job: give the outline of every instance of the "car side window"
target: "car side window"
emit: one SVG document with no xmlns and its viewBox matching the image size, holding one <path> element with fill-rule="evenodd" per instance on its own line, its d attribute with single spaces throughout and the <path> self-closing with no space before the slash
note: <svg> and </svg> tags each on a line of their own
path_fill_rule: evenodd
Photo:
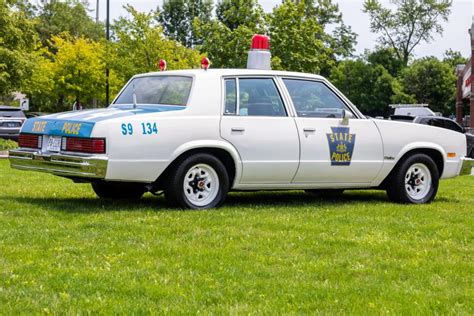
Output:
<svg viewBox="0 0 474 316">
<path fill-rule="evenodd" d="M 444 120 L 446 128 L 457 132 L 464 133 L 464 132 L 461 126 L 459 126 L 456 122 L 449 120 L 445 119 L 447 120 Z"/>
<path fill-rule="evenodd" d="M 239 78 L 239 116 L 286 116 L 286 112 L 280 95 L 273 79 L 269 78 Z"/>
<path fill-rule="evenodd" d="M 338 96 L 332 91 L 322 82 L 298 79 L 283 79 L 294 105 L 296 112 L 299 117 L 333 118 L 342 118 L 343 109 L 344 110 L 351 112 Z"/>
<path fill-rule="evenodd" d="M 236 79 L 226 79 L 225 82 L 225 107 L 224 114 L 229 115 L 235 115 L 237 110 L 237 106 Z"/>
</svg>

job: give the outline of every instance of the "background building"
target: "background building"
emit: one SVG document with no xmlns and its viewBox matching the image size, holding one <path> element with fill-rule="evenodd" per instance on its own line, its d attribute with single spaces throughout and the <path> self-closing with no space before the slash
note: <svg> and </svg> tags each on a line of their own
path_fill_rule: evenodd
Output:
<svg viewBox="0 0 474 316">
<path fill-rule="evenodd" d="M 474 17 L 469 33 L 471 41 L 471 57 L 466 65 L 458 65 L 457 70 L 457 74 L 458 78 L 457 83 L 456 121 L 469 129 L 474 129 L 474 86 L 473 82 L 474 56 Z M 466 111 L 465 108 L 469 108 Z"/>
</svg>

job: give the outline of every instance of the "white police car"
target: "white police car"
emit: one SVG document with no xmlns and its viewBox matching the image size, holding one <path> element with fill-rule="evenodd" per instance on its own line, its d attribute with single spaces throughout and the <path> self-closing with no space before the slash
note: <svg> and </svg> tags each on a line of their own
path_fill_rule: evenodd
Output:
<svg viewBox="0 0 474 316">
<path fill-rule="evenodd" d="M 323 77 L 310 74 L 265 70 L 269 65 L 268 39 L 256 37 L 249 55 L 249 69 L 224 69 L 167 71 L 137 75 L 131 79 L 108 108 L 63 113 L 29 119 L 24 123 L 19 140 L 20 149 L 10 151 L 11 166 L 17 169 L 47 172 L 82 182 L 87 180 L 100 198 L 140 198 L 146 191 L 157 192 L 163 190 L 167 200 L 182 207 L 198 209 L 216 207 L 224 201 L 229 190 L 284 190 L 303 189 L 311 193 L 324 192 L 338 193 L 345 189 L 373 188 L 386 190 L 391 201 L 408 203 L 426 203 L 432 201 L 437 192 L 439 179 L 470 173 L 473 161 L 466 158 L 466 138 L 460 133 L 435 127 L 367 118 L 341 93 Z"/>
</svg>

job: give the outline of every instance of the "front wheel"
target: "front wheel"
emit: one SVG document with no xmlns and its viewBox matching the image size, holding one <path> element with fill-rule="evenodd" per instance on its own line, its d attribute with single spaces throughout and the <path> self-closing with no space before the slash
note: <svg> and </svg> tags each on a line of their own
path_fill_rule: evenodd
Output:
<svg viewBox="0 0 474 316">
<path fill-rule="evenodd" d="M 394 172 L 389 180 L 387 190 L 387 194 L 390 200 L 400 203 L 408 203 L 417 204 L 430 203 L 435 197 L 438 189 L 439 181 L 439 172 L 437 167 L 432 158 L 424 154 L 414 154 L 403 161 Z"/>
<path fill-rule="evenodd" d="M 166 187 L 164 191 L 167 201 L 173 204 L 184 208 L 197 209 L 206 209 L 220 206 L 226 198 L 229 187 L 229 178 L 225 167 L 219 159 L 209 154 L 202 153 L 193 155 L 178 163 L 169 178 Z"/>
</svg>

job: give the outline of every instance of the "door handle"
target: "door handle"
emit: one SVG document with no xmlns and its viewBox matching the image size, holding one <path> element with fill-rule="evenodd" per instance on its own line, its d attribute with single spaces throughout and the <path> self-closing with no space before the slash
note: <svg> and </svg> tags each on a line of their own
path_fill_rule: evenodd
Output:
<svg viewBox="0 0 474 316">
<path fill-rule="evenodd" d="M 303 128 L 303 131 L 306 132 L 316 132 L 316 129 L 314 128 Z"/>
<path fill-rule="evenodd" d="M 245 128 L 241 127 L 232 127 L 231 130 L 233 132 L 244 132 L 245 130 Z"/>
</svg>

